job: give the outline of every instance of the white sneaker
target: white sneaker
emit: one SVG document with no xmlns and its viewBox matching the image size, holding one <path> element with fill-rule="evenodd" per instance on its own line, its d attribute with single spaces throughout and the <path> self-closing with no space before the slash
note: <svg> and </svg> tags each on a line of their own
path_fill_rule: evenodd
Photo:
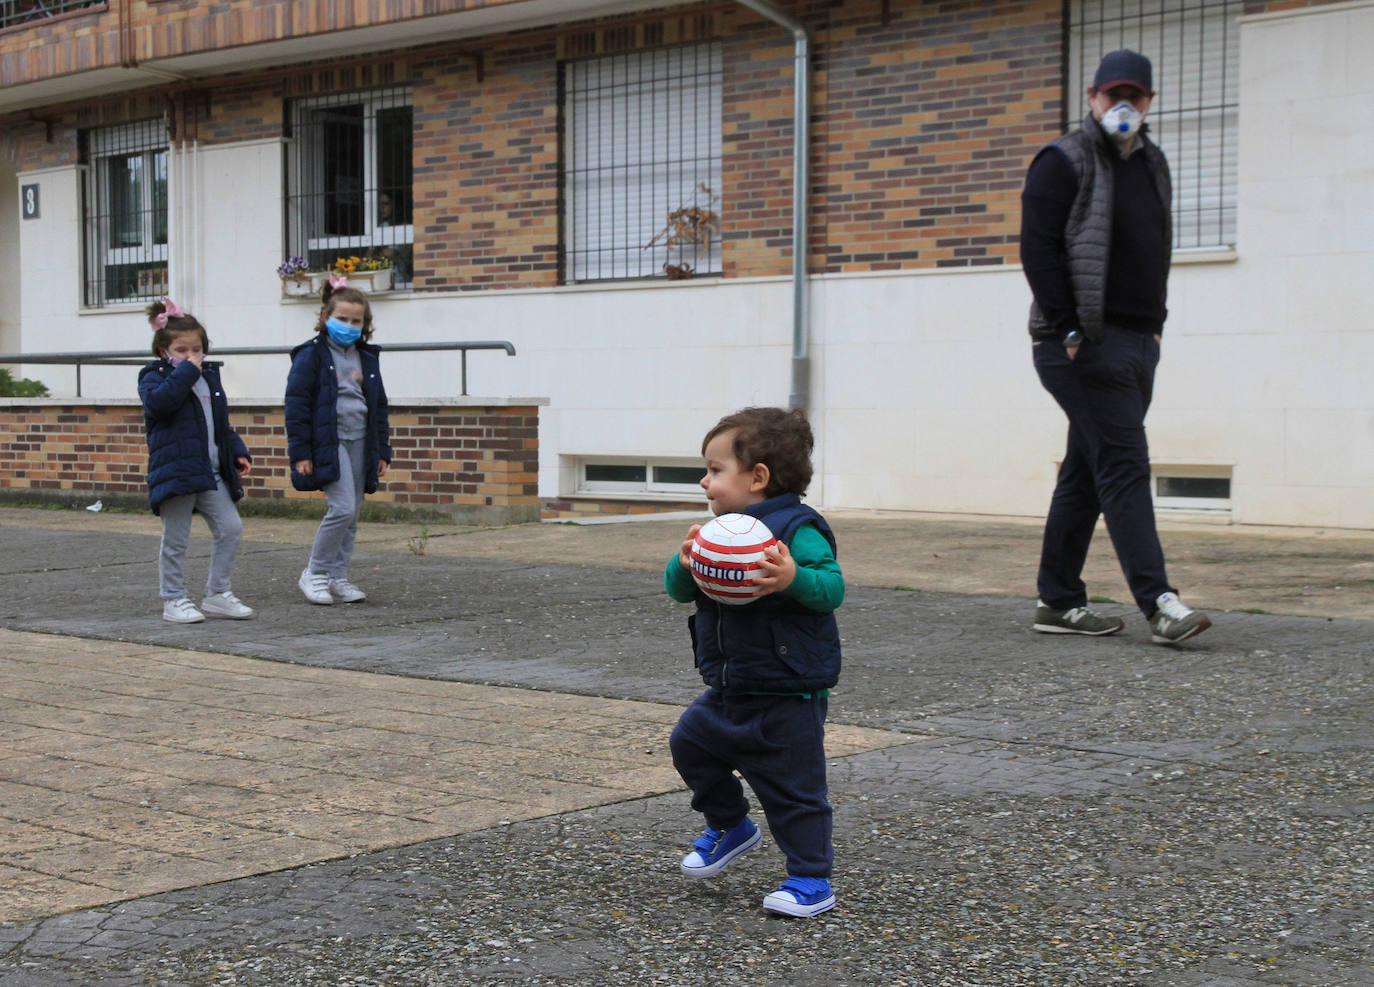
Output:
<svg viewBox="0 0 1374 987">
<path fill-rule="evenodd" d="M 1153 643 L 1174 644 L 1190 638 L 1202 632 L 1211 626 L 1211 621 L 1207 616 L 1184 605 L 1175 594 L 1166 591 L 1156 599 L 1157 611 L 1149 620 Z"/>
<path fill-rule="evenodd" d="M 202 600 L 201 609 L 206 615 L 237 619 L 247 619 L 253 617 L 254 611 L 243 603 L 230 590 L 219 593 L 207 595 Z"/>
<path fill-rule="evenodd" d="M 329 579 L 328 584 L 328 591 L 334 600 L 341 603 L 348 603 L 364 601 L 367 596 L 362 590 L 347 579 Z"/>
<path fill-rule="evenodd" d="M 204 614 L 194 606 L 188 598 L 184 597 L 176 599 L 164 601 L 162 619 L 169 622 L 185 624 L 204 622 L 205 618 Z"/>
<path fill-rule="evenodd" d="M 302 591 L 309 602 L 320 605 L 331 605 L 334 601 L 329 591 L 329 576 L 324 573 L 312 573 L 308 569 L 303 571 L 298 581 L 298 586 Z"/>
</svg>

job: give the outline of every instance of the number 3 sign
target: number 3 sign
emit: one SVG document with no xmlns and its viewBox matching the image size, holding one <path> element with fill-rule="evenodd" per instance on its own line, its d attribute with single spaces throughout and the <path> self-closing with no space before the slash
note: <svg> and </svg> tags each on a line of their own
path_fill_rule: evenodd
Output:
<svg viewBox="0 0 1374 987">
<path fill-rule="evenodd" d="M 22 218 L 26 220 L 39 218 L 40 214 L 39 207 L 39 185 L 35 184 L 21 185 L 21 196 L 22 200 L 21 209 Z"/>
</svg>

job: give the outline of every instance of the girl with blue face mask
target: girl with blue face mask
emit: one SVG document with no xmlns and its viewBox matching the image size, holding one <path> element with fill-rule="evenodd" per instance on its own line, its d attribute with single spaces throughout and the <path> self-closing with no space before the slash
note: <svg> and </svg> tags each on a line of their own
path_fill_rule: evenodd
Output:
<svg viewBox="0 0 1374 987">
<path fill-rule="evenodd" d="M 388 403 L 380 373 L 378 348 L 370 343 L 373 330 L 370 304 L 366 296 L 341 277 L 332 277 L 324 287 L 315 338 L 293 349 L 285 400 L 286 424 L 292 483 L 297 490 L 323 490 L 328 508 L 318 530 L 307 565 L 297 583 L 308 602 L 321 605 L 361 602 L 367 595 L 347 578 L 364 495 L 376 491 L 392 457 L 389 436 Z"/>
</svg>

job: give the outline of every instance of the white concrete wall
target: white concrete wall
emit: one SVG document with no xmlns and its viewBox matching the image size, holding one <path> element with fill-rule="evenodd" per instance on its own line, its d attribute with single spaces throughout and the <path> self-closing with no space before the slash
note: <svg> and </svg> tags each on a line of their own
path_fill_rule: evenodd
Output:
<svg viewBox="0 0 1374 987">
<path fill-rule="evenodd" d="M 20 213 L 19 187 L 13 166 L 5 154 L 0 153 L 0 271 L 17 272 L 21 270 L 19 235 Z M 23 288 L 22 277 L 0 278 L 0 353 L 20 352 L 21 307 Z M 5 369 L 18 376 L 19 367 L 6 365 L 0 369 Z"/>
<path fill-rule="evenodd" d="M 1364 293 L 1374 266 L 1374 132 L 1367 53 L 1374 50 L 1374 3 L 1364 2 L 1243 21 L 1238 244 L 1229 262 L 1177 263 L 1172 276 L 1169 319 L 1149 429 L 1155 462 L 1232 464 L 1234 519 L 1250 523 L 1374 527 L 1374 327 Z M 819 440 L 813 501 L 826 507 L 1044 514 L 1064 439 L 1064 419 L 1034 377 L 1025 325 L 1029 294 L 1019 269 L 819 277 L 812 281 L 813 418 Z M 786 280 L 702 281 L 376 298 L 377 342 L 510 339 L 519 354 L 472 353 L 468 387 L 473 395 L 549 398 L 542 412 L 540 495 L 567 494 L 565 458 L 579 455 L 693 457 L 703 432 L 723 413 L 750 403 L 785 404 L 790 387 L 791 287 Z M 172 173 L 186 210 L 173 217 L 173 284 L 220 345 L 278 345 L 306 339 L 314 325 L 314 305 L 281 301 L 274 269 L 281 259 L 281 151 L 275 142 L 184 151 Z M 149 330 L 137 310 L 77 315 L 79 248 L 74 171 L 44 172 L 44 219 L 20 225 L 25 280 L 44 287 L 24 294 L 24 348 L 33 350 L 146 348 Z M 382 364 L 393 401 L 457 394 L 459 356 L 388 354 Z M 284 357 L 232 360 L 225 385 L 236 398 L 278 399 L 287 367 Z M 129 396 L 134 369 L 86 370 L 85 394 Z M 28 366 L 59 394 L 72 392 L 70 370 Z"/>
</svg>

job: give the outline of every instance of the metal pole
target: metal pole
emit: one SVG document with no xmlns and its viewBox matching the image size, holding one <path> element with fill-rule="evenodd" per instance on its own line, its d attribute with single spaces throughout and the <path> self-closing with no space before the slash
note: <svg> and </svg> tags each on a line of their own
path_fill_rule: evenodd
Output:
<svg viewBox="0 0 1374 987">
<path fill-rule="evenodd" d="M 736 0 L 741 4 L 790 31 L 794 38 L 794 130 L 793 153 L 793 346 L 790 407 L 808 409 L 810 397 L 809 328 L 809 297 L 807 275 L 807 259 L 809 239 L 809 39 L 805 27 L 766 0 Z"/>
</svg>

